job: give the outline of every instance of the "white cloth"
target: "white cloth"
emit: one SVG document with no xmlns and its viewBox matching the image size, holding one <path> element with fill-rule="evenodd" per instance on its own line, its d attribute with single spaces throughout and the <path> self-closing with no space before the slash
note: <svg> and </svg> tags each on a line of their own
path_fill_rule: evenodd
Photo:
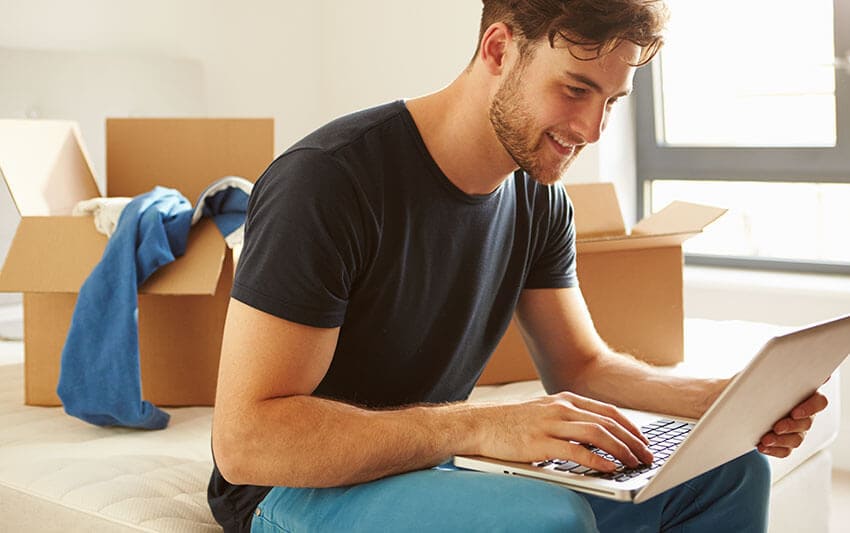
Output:
<svg viewBox="0 0 850 533">
<path fill-rule="evenodd" d="M 108 198 L 98 197 L 78 202 L 72 210 L 72 216 L 80 216 L 93 215 L 96 229 L 101 233 L 110 237 L 114 232 L 121 214 L 124 208 L 132 199 L 128 197 L 112 197 Z"/>
<path fill-rule="evenodd" d="M 226 176 L 215 181 L 202 191 L 198 199 L 195 204 L 192 220 L 192 225 L 196 224 L 203 216 L 204 200 L 220 191 L 225 190 L 230 187 L 240 189 L 250 196 L 253 188 L 253 183 L 244 178 L 236 176 Z M 224 237 L 226 244 L 230 249 L 234 249 L 242 245 L 244 237 L 244 224 L 243 224 Z"/>
</svg>

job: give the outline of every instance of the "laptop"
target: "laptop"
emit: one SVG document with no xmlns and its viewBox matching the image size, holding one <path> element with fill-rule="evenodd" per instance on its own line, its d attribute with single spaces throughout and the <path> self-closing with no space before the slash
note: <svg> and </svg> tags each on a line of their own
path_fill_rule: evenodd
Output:
<svg viewBox="0 0 850 533">
<path fill-rule="evenodd" d="M 474 456 L 455 456 L 454 463 L 457 467 L 486 472 L 535 478 L 563 484 L 577 491 L 616 500 L 641 503 L 673 487 L 751 451 L 774 423 L 783 417 L 820 387 L 850 352 L 850 314 L 776 336 L 768 340 L 752 361 L 730 383 L 699 421 L 659 416 L 655 414 L 623 409 L 624 414 L 638 426 L 650 441 L 650 447 L 655 457 L 653 464 L 631 469 L 621 466 L 612 474 L 595 471 L 569 461 L 555 459 L 532 463 L 519 463 Z M 612 460 L 604 451 L 590 447 L 596 453 Z"/>
</svg>

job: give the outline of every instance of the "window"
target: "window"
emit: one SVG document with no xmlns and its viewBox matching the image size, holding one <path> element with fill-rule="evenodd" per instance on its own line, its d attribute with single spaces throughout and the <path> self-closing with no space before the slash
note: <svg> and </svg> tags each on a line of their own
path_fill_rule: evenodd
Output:
<svg viewBox="0 0 850 533">
<path fill-rule="evenodd" d="M 838 0 L 667 0 L 672 14 L 666 45 L 650 67 L 639 70 L 636 80 L 639 212 L 650 213 L 677 199 L 726 207 L 730 210 L 705 234 L 686 242 L 685 251 L 690 263 L 734 265 L 850 273 L 850 2 Z"/>
</svg>

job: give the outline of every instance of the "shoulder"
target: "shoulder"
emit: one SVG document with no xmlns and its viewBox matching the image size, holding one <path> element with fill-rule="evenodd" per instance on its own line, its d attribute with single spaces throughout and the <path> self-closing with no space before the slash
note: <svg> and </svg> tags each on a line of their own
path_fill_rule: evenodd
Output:
<svg viewBox="0 0 850 533">
<path fill-rule="evenodd" d="M 376 179 L 376 171 L 384 168 L 384 159 L 398 157 L 397 144 L 409 126 L 403 102 L 399 101 L 356 112 L 336 119 L 308 135 L 281 154 L 268 168 L 258 182 L 259 190 L 284 188 L 301 192 L 334 195 L 352 187 L 362 190 L 373 189 L 369 182 Z"/>
<path fill-rule="evenodd" d="M 401 100 L 362 110 L 340 117 L 330 122 L 311 133 L 298 142 L 285 153 L 308 149 L 323 151 L 338 154 L 350 146 L 367 144 L 377 137 L 395 133 L 399 130 L 407 127 L 406 120 L 407 111 L 405 105 Z"/>
</svg>

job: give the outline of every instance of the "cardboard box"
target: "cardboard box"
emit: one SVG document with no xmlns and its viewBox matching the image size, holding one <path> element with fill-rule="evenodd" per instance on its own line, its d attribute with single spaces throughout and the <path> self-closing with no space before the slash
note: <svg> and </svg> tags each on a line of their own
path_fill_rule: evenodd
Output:
<svg viewBox="0 0 850 533">
<path fill-rule="evenodd" d="M 613 183 L 591 183 L 565 186 L 574 205 L 577 236 L 577 267 L 580 286 L 597 330 L 610 347 L 656 365 L 672 365 L 684 360 L 683 262 L 682 242 L 698 233 L 724 213 L 725 209 L 677 201 L 639 222 L 628 232 L 620 210 Z M 514 320 L 484 371 L 478 384 L 494 384 L 539 378 L 525 344 Z"/>
<path fill-rule="evenodd" d="M 79 288 L 102 256 L 108 238 L 96 231 L 91 217 L 69 216 L 76 202 L 99 196 L 89 160 L 75 122 L 60 121 L 0 120 L 0 173 L 22 218 L 0 275 L 0 292 L 24 292 L 25 402 L 30 405 L 60 406 L 56 391 L 62 350 Z M 192 228 L 185 255 L 154 273 L 139 290 L 139 328 L 143 398 L 159 406 L 213 405 L 223 325 L 233 274 L 233 258 L 214 222 L 204 219 Z M 273 159 L 273 119 L 108 119 L 107 124 L 107 196 L 137 196 L 159 185 L 177 188 L 193 204 L 206 185 L 223 176 L 236 175 L 254 181 Z"/>
</svg>

